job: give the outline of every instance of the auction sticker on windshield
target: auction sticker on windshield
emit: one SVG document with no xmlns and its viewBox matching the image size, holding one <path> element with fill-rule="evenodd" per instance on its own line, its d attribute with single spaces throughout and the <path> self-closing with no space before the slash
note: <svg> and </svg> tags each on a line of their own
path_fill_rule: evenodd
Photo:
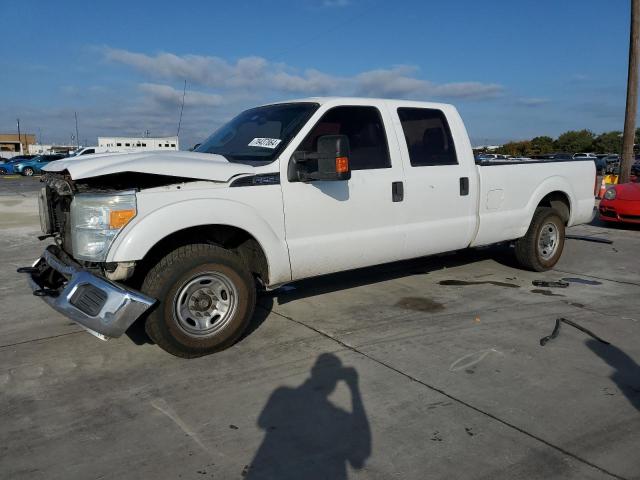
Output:
<svg viewBox="0 0 640 480">
<path fill-rule="evenodd" d="M 261 147 L 265 148 L 274 149 L 278 146 L 281 141 L 280 139 L 268 138 L 255 138 L 247 145 L 254 147 Z"/>
</svg>

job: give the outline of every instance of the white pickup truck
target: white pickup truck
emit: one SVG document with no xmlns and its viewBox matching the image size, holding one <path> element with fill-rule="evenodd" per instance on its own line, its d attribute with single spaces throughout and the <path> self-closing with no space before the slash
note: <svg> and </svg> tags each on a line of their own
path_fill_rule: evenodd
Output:
<svg viewBox="0 0 640 480">
<path fill-rule="evenodd" d="M 500 242 L 514 242 L 516 257 L 525 268 L 540 271 L 553 267 L 563 251 L 565 227 L 590 221 L 593 216 L 595 169 L 593 160 L 476 164 L 462 119 L 452 105 L 362 98 L 314 98 L 262 106 L 245 111 L 220 128 L 193 152 L 153 152 L 112 155 L 99 155 L 53 162 L 47 166 L 39 202 L 43 236 L 56 239 L 33 265 L 19 270 L 28 274 L 33 293 L 100 338 L 119 337 L 139 318 L 151 339 L 169 353 L 194 358 L 229 346 L 240 336 L 252 318 L 257 289 L 272 289 L 291 281 L 366 266 Z"/>
</svg>

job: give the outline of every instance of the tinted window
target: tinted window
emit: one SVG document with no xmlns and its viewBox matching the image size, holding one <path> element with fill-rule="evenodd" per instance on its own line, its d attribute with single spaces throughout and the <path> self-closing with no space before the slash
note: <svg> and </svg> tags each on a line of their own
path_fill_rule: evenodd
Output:
<svg viewBox="0 0 640 480">
<path fill-rule="evenodd" d="M 445 116 L 442 111 L 434 109 L 412 108 L 399 108 L 398 113 L 403 129 L 412 166 L 454 165 L 458 163 L 452 136 Z"/>
<path fill-rule="evenodd" d="M 87 149 L 89 150 L 85 150 L 81 155 L 90 154 L 94 154 L 95 152 L 95 150 L 93 149 Z"/>
<path fill-rule="evenodd" d="M 391 167 L 391 165 L 385 131 L 380 114 L 377 108 L 364 106 L 347 106 L 334 108 L 325 113 L 297 150 L 312 152 L 317 151 L 318 137 L 325 135 L 345 135 L 349 138 L 350 148 L 350 154 L 349 163 L 352 170 L 387 168 Z"/>
</svg>

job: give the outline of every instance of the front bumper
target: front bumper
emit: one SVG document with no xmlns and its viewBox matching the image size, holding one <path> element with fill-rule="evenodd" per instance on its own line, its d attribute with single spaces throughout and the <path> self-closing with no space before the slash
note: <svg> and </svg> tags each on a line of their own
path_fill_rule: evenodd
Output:
<svg viewBox="0 0 640 480">
<path fill-rule="evenodd" d="M 610 200 L 602 199 L 599 206 L 600 219 L 604 221 L 611 222 L 640 223 L 640 201 L 618 199 Z"/>
<path fill-rule="evenodd" d="M 103 340 L 120 337 L 142 314 L 157 301 L 140 293 L 126 288 L 89 272 L 71 260 L 56 246 L 49 246 L 31 268 L 24 269 L 29 275 L 28 282 L 35 295 L 39 296 L 51 307 L 82 326 Z"/>
</svg>

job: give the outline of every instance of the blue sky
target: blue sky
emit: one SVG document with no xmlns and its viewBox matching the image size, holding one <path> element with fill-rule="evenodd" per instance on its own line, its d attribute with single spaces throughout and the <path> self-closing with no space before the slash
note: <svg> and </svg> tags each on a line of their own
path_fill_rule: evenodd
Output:
<svg viewBox="0 0 640 480">
<path fill-rule="evenodd" d="M 148 129 L 152 135 L 176 134 L 184 79 L 188 85 L 180 140 L 184 149 L 201 139 L 245 107 L 276 100 L 321 95 L 379 96 L 451 102 L 459 108 L 475 145 L 544 135 L 556 136 L 567 129 L 615 130 L 623 127 L 628 48 L 629 0 L 393 1 L 376 0 L 220 1 L 183 2 L 58 1 L 0 0 L 0 16 L 3 20 L 0 79 L 0 132 L 14 132 L 18 116 L 23 130 L 38 134 L 45 142 L 68 142 L 74 130 L 73 111 L 78 111 L 81 143 L 94 144 L 98 135 L 138 135 Z"/>
</svg>

